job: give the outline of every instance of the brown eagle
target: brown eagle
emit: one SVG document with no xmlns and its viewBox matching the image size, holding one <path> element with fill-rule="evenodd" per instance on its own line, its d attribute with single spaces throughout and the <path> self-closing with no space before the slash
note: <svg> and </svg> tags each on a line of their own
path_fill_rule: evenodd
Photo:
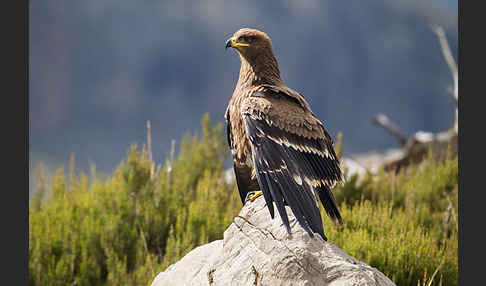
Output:
<svg viewBox="0 0 486 286">
<path fill-rule="evenodd" d="M 244 28 L 237 31 L 226 43 L 226 49 L 231 47 L 240 55 L 241 64 L 239 78 L 225 114 L 229 146 L 231 150 L 239 193 L 243 204 L 263 194 L 272 219 L 274 218 L 274 203 L 289 234 L 290 227 L 285 205 L 290 207 L 300 225 L 312 236 L 317 233 L 326 240 L 317 201 L 318 196 L 330 218 L 338 225 L 342 225 L 342 219 L 330 188 L 343 179 L 338 159 L 333 148 L 333 141 L 302 95 L 286 86 L 282 81 L 278 64 L 272 49 L 271 41 L 267 34 L 255 29 Z"/>
</svg>

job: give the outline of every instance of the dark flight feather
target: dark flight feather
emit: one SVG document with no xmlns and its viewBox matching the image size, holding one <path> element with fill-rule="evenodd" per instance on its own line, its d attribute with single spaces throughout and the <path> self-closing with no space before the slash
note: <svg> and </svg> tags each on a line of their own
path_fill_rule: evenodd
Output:
<svg viewBox="0 0 486 286">
<path fill-rule="evenodd" d="M 306 138 L 280 130 L 263 119 L 255 118 L 249 115 L 244 116 L 247 131 L 252 145 L 253 160 L 259 184 L 269 208 L 274 208 L 270 202 L 274 202 L 285 226 L 289 229 L 288 218 L 284 207 L 284 201 L 291 209 L 300 225 L 312 236 L 312 231 L 319 234 L 326 239 L 322 225 L 322 221 L 317 204 L 317 198 L 314 197 L 311 182 L 327 179 L 334 180 L 340 179 L 340 174 L 331 173 L 332 164 L 338 164 L 332 157 L 328 157 L 307 151 L 309 146 L 317 149 L 319 145 L 317 140 Z M 324 183 L 320 183 L 313 187 L 327 212 L 334 222 L 340 224 L 342 220 L 332 194 Z"/>
</svg>

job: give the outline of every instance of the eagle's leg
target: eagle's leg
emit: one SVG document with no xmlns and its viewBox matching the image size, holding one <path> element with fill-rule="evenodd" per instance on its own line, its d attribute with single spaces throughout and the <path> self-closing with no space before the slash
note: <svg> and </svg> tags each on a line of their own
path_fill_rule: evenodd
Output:
<svg viewBox="0 0 486 286">
<path fill-rule="evenodd" d="M 257 198 L 263 194 L 263 192 L 259 190 L 257 191 L 252 191 L 248 192 L 245 199 L 245 204 L 247 201 L 251 201 L 252 202 Z"/>
</svg>

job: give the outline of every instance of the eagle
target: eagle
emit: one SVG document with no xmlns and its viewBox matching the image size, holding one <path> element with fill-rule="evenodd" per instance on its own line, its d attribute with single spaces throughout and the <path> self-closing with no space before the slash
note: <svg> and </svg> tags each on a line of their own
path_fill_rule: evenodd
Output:
<svg viewBox="0 0 486 286">
<path fill-rule="evenodd" d="M 249 28 L 242 28 L 237 31 L 226 42 L 226 49 L 233 48 L 239 56 L 241 63 L 238 81 L 225 113 L 225 119 L 227 127 L 227 140 L 231 151 L 238 190 L 243 204 L 253 200 L 263 194 L 270 216 L 274 220 L 274 203 L 287 232 L 291 235 L 291 229 L 284 205 L 288 205 L 299 223 L 312 238 L 316 232 L 326 241 L 318 204 L 318 196 L 327 214 L 337 226 L 343 222 L 331 189 L 338 183 L 344 181 L 338 158 L 333 147 L 333 141 L 321 122 L 312 111 L 308 103 L 301 94 L 285 85 L 282 81 L 278 63 L 274 54 L 269 36 L 261 31 Z"/>
</svg>

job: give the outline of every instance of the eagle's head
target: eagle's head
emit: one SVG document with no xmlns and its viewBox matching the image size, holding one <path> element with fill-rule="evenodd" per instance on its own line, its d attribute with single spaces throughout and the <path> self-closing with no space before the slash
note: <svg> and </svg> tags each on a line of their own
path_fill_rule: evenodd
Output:
<svg viewBox="0 0 486 286">
<path fill-rule="evenodd" d="M 260 55 L 269 53 L 273 55 L 271 40 L 267 34 L 261 31 L 255 29 L 247 28 L 242 28 L 235 32 L 231 38 L 226 41 L 226 49 L 230 47 L 234 49 L 244 58 L 250 62 L 254 59 Z"/>
</svg>

